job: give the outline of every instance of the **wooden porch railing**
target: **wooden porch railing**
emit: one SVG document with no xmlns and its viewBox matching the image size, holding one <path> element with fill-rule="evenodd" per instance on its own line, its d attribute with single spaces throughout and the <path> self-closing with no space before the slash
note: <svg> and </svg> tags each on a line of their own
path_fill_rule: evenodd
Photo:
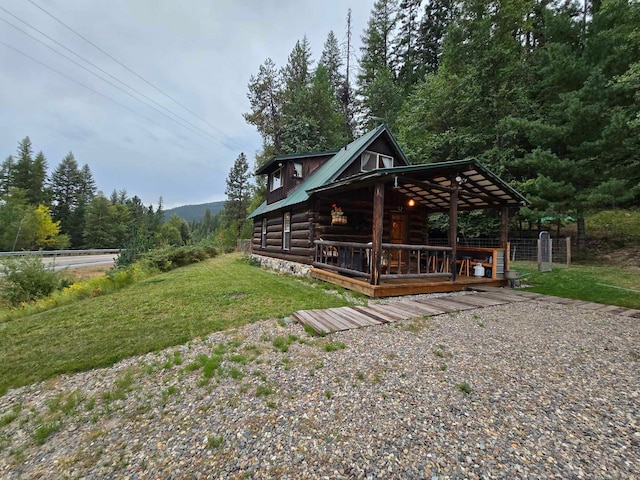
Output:
<svg viewBox="0 0 640 480">
<path fill-rule="evenodd" d="M 382 243 L 381 270 L 380 279 L 451 277 L 449 269 L 451 247 L 447 247 L 427 245 L 415 245 Z M 315 240 L 315 253 L 314 266 L 364 278 L 371 279 L 371 267 L 370 263 L 372 247 L 371 243 L 344 242 Z"/>
</svg>

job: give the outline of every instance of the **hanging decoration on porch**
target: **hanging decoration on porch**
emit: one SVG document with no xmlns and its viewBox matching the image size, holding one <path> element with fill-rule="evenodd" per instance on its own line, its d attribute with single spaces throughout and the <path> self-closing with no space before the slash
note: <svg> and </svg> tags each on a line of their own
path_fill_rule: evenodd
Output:
<svg viewBox="0 0 640 480">
<path fill-rule="evenodd" d="M 347 225 L 347 217 L 344 213 L 341 207 L 340 208 L 337 204 L 333 204 L 331 212 L 332 221 L 332 225 Z"/>
</svg>

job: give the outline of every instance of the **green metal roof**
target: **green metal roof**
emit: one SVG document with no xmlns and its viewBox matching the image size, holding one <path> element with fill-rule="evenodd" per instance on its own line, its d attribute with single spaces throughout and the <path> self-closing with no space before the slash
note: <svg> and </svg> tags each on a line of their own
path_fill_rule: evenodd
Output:
<svg viewBox="0 0 640 480">
<path fill-rule="evenodd" d="M 289 154 L 285 154 L 274 156 L 271 160 L 256 171 L 256 174 L 263 174 L 267 172 L 273 164 L 279 161 L 283 160 L 287 160 L 308 158 L 322 156 L 327 156 L 336 154 L 339 151 L 335 149 L 333 150 L 319 152 L 297 153 Z"/>
<path fill-rule="evenodd" d="M 308 200 L 310 191 L 323 186 L 331 182 L 346 169 L 355 158 L 359 155 L 380 135 L 385 131 L 387 131 L 394 144 L 402 155 L 405 162 L 404 154 L 397 144 L 385 125 L 381 125 L 350 143 L 340 150 L 330 159 L 309 176 L 299 185 L 289 193 L 287 197 L 278 201 L 268 204 L 264 202 L 247 217 L 252 218 L 273 211 L 290 206 L 302 203 Z"/>
<path fill-rule="evenodd" d="M 475 159 L 465 159 L 456 161 L 378 169 L 315 188 L 311 193 L 326 192 L 348 188 L 354 184 L 364 185 L 377 182 L 394 183 L 394 189 L 430 209 L 434 211 L 446 211 L 449 207 L 452 174 L 460 175 L 463 180 L 459 187 L 458 208 L 471 210 L 494 207 L 499 205 L 515 207 L 529 202 L 522 195 Z"/>
</svg>

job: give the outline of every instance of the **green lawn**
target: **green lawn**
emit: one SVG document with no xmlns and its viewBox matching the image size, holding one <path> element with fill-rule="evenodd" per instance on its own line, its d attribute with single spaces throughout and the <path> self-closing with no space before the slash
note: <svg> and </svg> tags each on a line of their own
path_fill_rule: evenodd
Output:
<svg viewBox="0 0 640 480">
<path fill-rule="evenodd" d="M 190 339 L 263 319 L 284 317 L 299 309 L 324 308 L 348 305 L 348 301 L 344 298 L 291 277 L 276 275 L 251 265 L 241 256 L 235 254 L 220 256 L 203 262 L 149 278 L 116 293 L 81 301 L 31 316 L 0 323 L 0 396 L 10 388 L 46 379 L 55 375 L 108 366 L 122 359 L 186 342 Z"/>
<path fill-rule="evenodd" d="M 514 262 L 511 267 L 527 277 L 522 282 L 533 285 L 528 290 L 539 293 L 606 304 L 617 305 L 630 308 L 640 309 L 640 269 L 636 267 L 598 266 L 587 266 L 575 265 L 569 268 L 559 265 L 553 265 L 553 272 L 543 273 L 537 272 L 537 265 L 532 262 Z"/>
</svg>

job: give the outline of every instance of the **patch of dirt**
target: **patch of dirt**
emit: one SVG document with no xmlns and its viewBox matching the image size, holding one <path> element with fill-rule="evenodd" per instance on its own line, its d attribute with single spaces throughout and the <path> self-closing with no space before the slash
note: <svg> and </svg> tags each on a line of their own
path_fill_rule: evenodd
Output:
<svg viewBox="0 0 640 480">
<path fill-rule="evenodd" d="M 640 244 L 635 246 L 626 246 L 628 247 L 613 250 L 599 254 L 600 261 L 609 265 L 625 266 L 627 267 L 631 266 L 640 268 Z"/>
<path fill-rule="evenodd" d="M 97 277 L 101 277 L 105 275 L 106 271 L 112 268 L 112 265 L 96 265 L 96 266 L 77 268 L 71 268 L 64 270 L 64 275 L 69 278 L 70 278 L 75 282 L 81 282 L 89 280 Z"/>
</svg>

